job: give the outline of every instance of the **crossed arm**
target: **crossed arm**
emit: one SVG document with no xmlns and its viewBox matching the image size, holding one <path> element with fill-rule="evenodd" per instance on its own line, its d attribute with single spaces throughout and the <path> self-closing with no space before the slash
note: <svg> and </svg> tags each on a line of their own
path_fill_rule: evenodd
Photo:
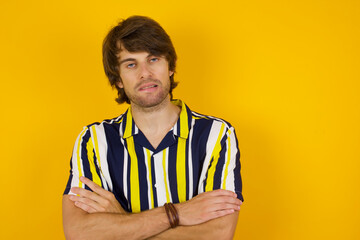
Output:
<svg viewBox="0 0 360 240">
<path fill-rule="evenodd" d="M 91 188 L 93 192 L 80 188 L 72 188 L 72 192 L 79 195 L 63 195 L 63 222 L 65 235 L 67 239 L 163 239 L 231 239 L 236 227 L 238 212 L 240 208 L 241 202 L 233 192 L 225 190 L 217 190 L 200 194 L 189 201 L 175 205 L 180 217 L 180 224 L 177 228 L 171 229 L 163 206 L 138 213 L 128 213 L 124 211 L 111 192 L 106 191 L 88 179 L 82 176 L 81 181 Z"/>
</svg>

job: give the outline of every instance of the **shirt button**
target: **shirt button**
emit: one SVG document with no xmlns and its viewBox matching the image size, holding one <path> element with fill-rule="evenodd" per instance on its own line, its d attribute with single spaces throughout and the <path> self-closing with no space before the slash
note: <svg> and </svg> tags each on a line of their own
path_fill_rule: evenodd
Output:
<svg viewBox="0 0 360 240">
<path fill-rule="evenodd" d="M 154 187 L 157 188 L 157 184 L 154 184 Z"/>
</svg>

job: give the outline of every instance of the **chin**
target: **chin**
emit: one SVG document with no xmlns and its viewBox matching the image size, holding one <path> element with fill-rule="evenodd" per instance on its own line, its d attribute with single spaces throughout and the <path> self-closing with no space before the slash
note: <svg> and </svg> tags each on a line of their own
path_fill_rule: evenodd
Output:
<svg viewBox="0 0 360 240">
<path fill-rule="evenodd" d="M 138 106 L 144 108 L 152 108 L 157 106 L 161 106 L 162 104 L 166 102 L 167 99 L 169 99 L 168 93 L 167 95 L 164 96 L 164 95 L 157 96 L 153 98 L 145 98 L 133 99 L 135 100 L 130 102 L 132 102 Z"/>
</svg>

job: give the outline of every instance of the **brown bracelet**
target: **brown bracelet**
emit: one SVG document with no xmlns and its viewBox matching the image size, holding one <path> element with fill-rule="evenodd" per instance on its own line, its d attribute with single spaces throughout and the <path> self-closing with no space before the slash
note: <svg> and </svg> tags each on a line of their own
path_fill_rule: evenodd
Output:
<svg viewBox="0 0 360 240">
<path fill-rule="evenodd" d="M 168 218 L 171 228 L 174 228 L 179 225 L 179 216 L 177 211 L 175 207 L 172 203 L 165 203 L 164 205 L 166 213 L 168 217 Z"/>
<path fill-rule="evenodd" d="M 177 211 L 175 207 L 172 203 L 167 204 L 169 205 L 171 213 L 173 214 L 174 222 L 175 220 L 175 225 L 178 226 L 179 224 L 179 216 Z"/>
<path fill-rule="evenodd" d="M 168 204 L 166 202 L 165 205 L 164 205 L 167 216 L 170 224 L 171 228 L 174 228 L 175 227 L 175 223 L 173 221 L 172 217 L 169 215 L 171 214 L 169 208 Z"/>
</svg>

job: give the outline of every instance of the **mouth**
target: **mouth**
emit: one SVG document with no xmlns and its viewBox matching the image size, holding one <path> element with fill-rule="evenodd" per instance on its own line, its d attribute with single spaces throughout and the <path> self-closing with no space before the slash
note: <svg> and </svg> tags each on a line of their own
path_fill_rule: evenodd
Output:
<svg viewBox="0 0 360 240">
<path fill-rule="evenodd" d="M 155 85 L 152 85 L 140 88 L 140 90 L 143 90 L 156 87 L 158 86 L 154 84 Z"/>
<path fill-rule="evenodd" d="M 156 89 L 158 86 L 157 84 L 148 84 L 139 88 L 139 91 L 147 91 Z"/>
</svg>

